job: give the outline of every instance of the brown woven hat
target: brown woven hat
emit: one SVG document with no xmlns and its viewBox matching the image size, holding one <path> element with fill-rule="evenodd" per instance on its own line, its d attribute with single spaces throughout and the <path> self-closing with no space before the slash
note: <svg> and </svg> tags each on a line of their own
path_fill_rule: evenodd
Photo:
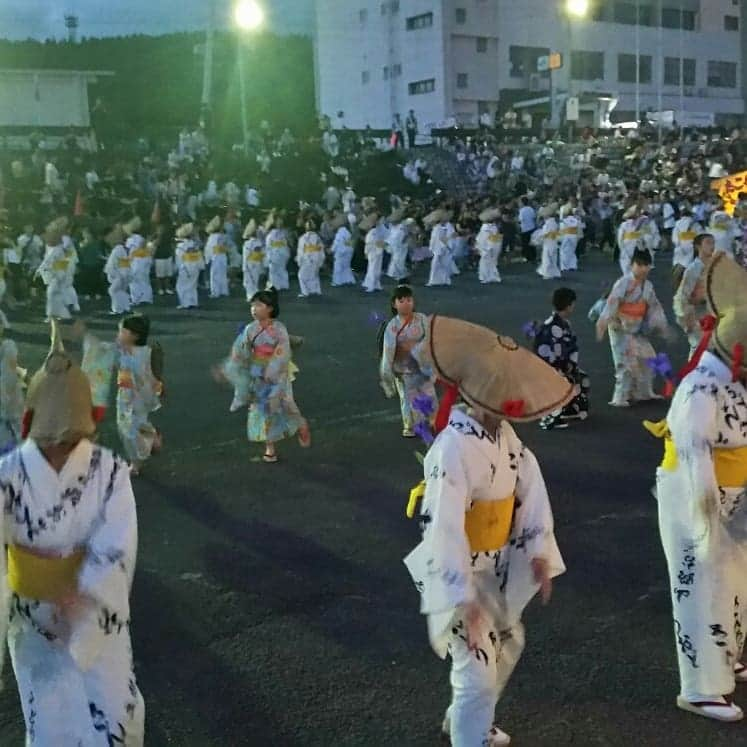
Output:
<svg viewBox="0 0 747 747">
<path fill-rule="evenodd" d="M 490 223 L 500 218 L 501 214 L 500 209 L 496 208 L 488 208 L 480 213 L 478 217 L 484 223 Z"/>
<path fill-rule="evenodd" d="M 460 394 L 468 404 L 515 422 L 526 422 L 538 419 L 560 409 L 576 395 L 576 387 L 535 354 L 515 343 L 513 339 L 499 335 L 487 328 L 462 320 L 434 315 L 429 318 L 427 345 L 435 370 L 440 378 L 459 387 Z"/>
<path fill-rule="evenodd" d="M 76 442 L 94 434 L 96 428 L 92 412 L 91 384 L 80 368 L 65 351 L 61 340 L 57 323 L 52 321 L 51 349 L 42 367 L 34 374 L 29 385 L 26 400 L 26 410 L 31 413 L 31 425 L 28 435 L 41 445 L 47 445 Z"/>
<path fill-rule="evenodd" d="M 742 346 L 741 367 L 747 367 L 747 271 L 728 255 L 722 252 L 717 252 L 711 261 L 706 274 L 706 296 L 709 307 L 718 320 L 712 339 L 712 344 L 721 357 L 728 361 L 735 362 L 737 346 Z"/>
</svg>

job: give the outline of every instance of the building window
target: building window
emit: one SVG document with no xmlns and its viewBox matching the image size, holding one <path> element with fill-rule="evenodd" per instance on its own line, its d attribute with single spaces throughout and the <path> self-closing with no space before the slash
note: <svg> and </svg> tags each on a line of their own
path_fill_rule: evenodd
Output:
<svg viewBox="0 0 747 747">
<path fill-rule="evenodd" d="M 359 12 L 359 19 L 361 24 L 365 24 L 367 20 L 368 13 L 367 9 L 361 9 Z"/>
<path fill-rule="evenodd" d="M 615 2 L 613 6 L 612 18 L 613 22 L 623 24 L 634 25 L 638 24 L 648 26 L 653 25 L 653 9 L 651 5 L 646 5 L 635 2 Z M 636 8 L 638 11 L 638 19 L 636 22 Z"/>
<path fill-rule="evenodd" d="M 427 79 L 409 83 L 408 88 L 409 95 L 414 95 L 425 94 L 435 91 L 435 79 Z"/>
<path fill-rule="evenodd" d="M 391 0 L 390 6 L 391 10 L 391 13 L 394 14 L 398 13 L 400 8 L 400 4 L 399 0 Z"/>
<path fill-rule="evenodd" d="M 690 30 L 695 30 L 696 13 L 693 11 L 686 11 L 679 8 L 663 8 L 662 11 L 661 25 L 666 28 Z"/>
<path fill-rule="evenodd" d="M 641 55 L 639 58 L 639 64 L 638 75 L 636 68 L 636 56 L 629 54 L 618 54 L 618 82 L 631 83 L 636 83 L 637 79 L 642 83 L 651 83 L 652 79 L 652 57 L 649 55 Z"/>
<path fill-rule="evenodd" d="M 737 64 L 733 62 L 715 61 L 708 61 L 708 74 L 707 85 L 712 87 L 725 88 L 737 88 Z"/>
<path fill-rule="evenodd" d="M 604 52 L 577 51 L 571 51 L 571 75 L 573 79 L 591 81 L 604 79 Z"/>
<path fill-rule="evenodd" d="M 490 113 L 490 102 L 486 101 L 478 101 L 478 116 L 482 116 Z"/>
<path fill-rule="evenodd" d="M 476 42 L 476 49 L 477 53 L 486 53 L 488 46 L 488 39 L 485 37 L 477 37 Z"/>
<path fill-rule="evenodd" d="M 739 31 L 739 18 L 736 16 L 726 15 L 724 18 L 724 29 L 727 31 Z"/>
<path fill-rule="evenodd" d="M 383 67 L 383 80 L 389 80 L 390 74 L 390 70 L 388 66 Z"/>
<path fill-rule="evenodd" d="M 370 72 L 368 71 L 362 71 L 361 76 L 361 81 L 364 85 L 369 83 L 370 79 Z"/>
<path fill-rule="evenodd" d="M 664 57 L 664 72 L 663 81 L 665 85 L 680 85 L 680 58 Z M 694 86 L 696 79 L 696 59 L 686 58 L 682 61 L 683 79 L 684 77 L 683 85 L 688 86 Z"/>
<path fill-rule="evenodd" d="M 400 63 L 397 63 L 392 66 L 391 73 L 391 78 L 400 77 L 402 73 L 402 67 Z"/>
<path fill-rule="evenodd" d="M 433 25 L 433 15 L 432 11 L 427 13 L 410 17 L 406 19 L 406 30 L 415 30 L 430 27 Z"/>
<path fill-rule="evenodd" d="M 464 89 L 468 88 L 468 73 L 457 73 L 457 79 L 456 86 L 460 89 Z"/>
<path fill-rule="evenodd" d="M 457 24 L 462 25 L 466 24 L 467 18 L 467 12 L 465 8 L 455 8 L 455 19 Z"/>
<path fill-rule="evenodd" d="M 511 46 L 509 50 L 510 64 L 511 64 L 510 73 L 511 77 L 521 78 L 528 76 L 537 72 L 537 59 L 542 56 L 546 56 L 550 54 L 549 48 L 541 48 L 518 46 Z"/>
</svg>

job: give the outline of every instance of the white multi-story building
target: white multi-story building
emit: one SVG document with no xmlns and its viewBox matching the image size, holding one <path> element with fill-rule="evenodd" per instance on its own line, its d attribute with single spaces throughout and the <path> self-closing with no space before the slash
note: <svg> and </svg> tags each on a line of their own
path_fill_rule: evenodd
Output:
<svg viewBox="0 0 747 747">
<path fill-rule="evenodd" d="M 744 111 L 739 0 L 590 0 L 588 15 L 582 19 L 567 14 L 568 0 L 317 0 L 315 43 L 318 110 L 348 128 L 389 128 L 396 112 L 403 117 L 413 108 L 423 129 L 453 120 L 463 124 L 476 124 L 481 114 L 502 112 L 515 103 L 536 99 L 547 108 L 550 74 L 537 72 L 537 57 L 560 51 L 564 67 L 552 74 L 556 91 L 586 99 L 617 98 L 617 119 L 633 118 L 636 111 L 656 110 L 715 115 L 718 122 L 740 121 Z"/>
</svg>

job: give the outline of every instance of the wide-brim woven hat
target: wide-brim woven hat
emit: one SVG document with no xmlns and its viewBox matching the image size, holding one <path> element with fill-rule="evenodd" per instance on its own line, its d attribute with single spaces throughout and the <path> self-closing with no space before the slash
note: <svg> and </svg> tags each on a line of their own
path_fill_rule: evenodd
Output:
<svg viewBox="0 0 747 747">
<path fill-rule="evenodd" d="M 630 206 L 623 214 L 623 218 L 627 219 L 636 218 L 638 211 L 637 206 Z"/>
<path fill-rule="evenodd" d="M 122 225 L 122 230 L 124 231 L 125 235 L 129 236 L 139 231 L 142 226 L 142 222 L 139 216 L 135 216 L 127 222 Z"/>
<path fill-rule="evenodd" d="M 449 221 L 452 216 L 452 212 L 445 209 L 439 208 L 426 215 L 423 219 L 423 222 L 426 227 L 432 227 L 439 223 Z"/>
<path fill-rule="evenodd" d="M 247 224 L 244 230 L 243 235 L 243 239 L 247 240 L 255 235 L 257 230 L 257 226 L 256 222 L 253 217 Z"/>
<path fill-rule="evenodd" d="M 187 223 L 182 225 L 176 230 L 175 235 L 176 239 L 186 239 L 192 235 L 194 231 L 194 227 L 193 223 Z"/>
<path fill-rule="evenodd" d="M 557 215 L 559 211 L 559 207 L 558 203 L 551 203 L 541 209 L 539 213 L 539 217 L 544 218 L 548 218 Z"/>
<path fill-rule="evenodd" d="M 498 334 L 491 329 L 462 320 L 434 315 L 429 318 L 426 348 L 429 352 L 435 370 L 441 379 L 458 387 L 463 399 L 470 405 L 515 422 L 529 422 L 559 410 L 576 396 L 576 387 L 534 353 L 518 345 L 513 339 Z"/>
<path fill-rule="evenodd" d="M 724 360 L 736 362 L 738 346 L 742 349 L 740 364 L 744 368 L 747 364 L 747 271 L 727 254 L 718 251 L 711 261 L 706 274 L 706 296 L 709 308 L 718 321 L 712 339 L 714 347 Z"/>
<path fill-rule="evenodd" d="M 478 216 L 480 221 L 484 223 L 489 223 L 499 219 L 501 215 L 501 211 L 497 208 L 489 208 L 482 211 Z"/>
<path fill-rule="evenodd" d="M 220 216 L 216 215 L 208 222 L 205 229 L 207 233 L 212 233 L 218 231 L 221 225 L 221 220 Z"/>
</svg>

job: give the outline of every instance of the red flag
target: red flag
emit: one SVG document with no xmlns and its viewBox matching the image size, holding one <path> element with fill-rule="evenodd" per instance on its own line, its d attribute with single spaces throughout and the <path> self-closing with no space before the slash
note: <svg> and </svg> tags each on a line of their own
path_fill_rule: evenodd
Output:
<svg viewBox="0 0 747 747">
<path fill-rule="evenodd" d="M 84 207 L 84 203 L 79 189 L 76 194 L 74 209 L 73 214 L 76 218 L 84 215 L 85 211 Z"/>
<path fill-rule="evenodd" d="M 160 224 L 161 218 L 160 201 L 156 199 L 151 216 L 151 224 L 155 225 Z"/>
</svg>

